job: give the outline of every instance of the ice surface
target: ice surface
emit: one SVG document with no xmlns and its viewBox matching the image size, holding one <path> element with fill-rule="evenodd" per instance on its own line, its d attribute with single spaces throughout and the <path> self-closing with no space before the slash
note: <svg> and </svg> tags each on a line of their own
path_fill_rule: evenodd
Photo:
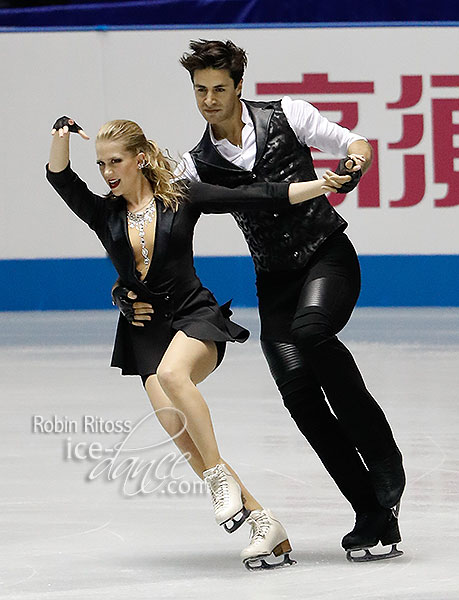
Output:
<svg viewBox="0 0 459 600">
<path fill-rule="evenodd" d="M 341 538 L 353 525 L 353 514 L 285 411 L 258 346 L 256 313 L 250 310 L 236 311 L 236 318 L 254 332 L 249 343 L 229 347 L 223 364 L 201 387 L 210 406 L 221 451 L 257 498 L 284 521 L 298 565 L 277 571 L 250 573 L 240 563 L 239 550 L 247 544 L 248 526 L 229 536 L 214 523 L 209 497 L 192 485 L 197 479 L 186 464 L 176 468 L 182 490 L 152 490 L 167 469 L 166 462 L 141 483 L 141 473 L 108 478 L 107 471 L 90 482 L 88 475 L 115 454 L 109 450 L 127 434 L 100 430 L 109 423 L 138 422 L 150 412 L 147 398 L 137 378 L 124 378 L 108 367 L 116 315 L 115 311 L 54 313 L 0 313 L 1 477 L 0 595 L 9 599 L 193 599 L 270 600 L 305 598 L 313 600 L 456 600 L 459 596 L 459 409 L 459 309 L 358 309 L 341 337 L 352 350 L 368 386 L 386 412 L 405 457 L 408 483 L 400 514 L 404 557 L 372 564 L 349 564 L 340 545 Z M 117 459 L 138 458 L 147 466 L 176 451 L 170 442 L 144 452 L 134 448 L 166 440 L 160 427 L 154 419 L 147 419 L 129 442 L 132 449 Z M 70 424 L 75 421 L 77 431 L 58 432 L 57 420 L 49 433 L 32 430 L 34 416 L 36 426 L 55 417 Z M 81 431 L 85 415 L 99 431 Z M 94 458 L 75 458 L 75 452 L 86 453 L 91 442 Z M 142 485 L 146 492 L 132 495 Z"/>
</svg>

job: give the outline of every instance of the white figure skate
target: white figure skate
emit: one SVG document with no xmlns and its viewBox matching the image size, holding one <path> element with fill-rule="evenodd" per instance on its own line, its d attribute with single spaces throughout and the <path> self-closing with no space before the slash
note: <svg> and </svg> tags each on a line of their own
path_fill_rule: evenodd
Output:
<svg viewBox="0 0 459 600">
<path fill-rule="evenodd" d="M 271 569 L 296 564 L 296 561 L 290 559 L 289 554 L 292 549 L 288 539 L 286 531 L 282 525 L 272 514 L 269 509 L 253 510 L 247 520 L 251 526 L 250 545 L 243 549 L 240 555 L 246 568 L 250 570 Z M 276 557 L 284 556 L 282 562 L 270 563 L 264 560 L 272 554 Z"/>
<path fill-rule="evenodd" d="M 216 521 L 218 525 L 223 525 L 224 529 L 229 533 L 236 531 L 244 522 L 250 514 L 249 510 L 245 508 L 242 500 L 241 489 L 238 483 L 234 478 L 228 468 L 223 464 L 217 464 L 216 466 L 203 472 L 203 476 L 210 492 L 214 508 Z"/>
</svg>

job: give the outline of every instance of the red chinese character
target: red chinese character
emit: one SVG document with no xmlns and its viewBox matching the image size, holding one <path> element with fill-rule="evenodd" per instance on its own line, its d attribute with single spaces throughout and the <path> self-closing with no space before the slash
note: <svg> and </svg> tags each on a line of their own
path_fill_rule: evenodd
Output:
<svg viewBox="0 0 459 600">
<path fill-rule="evenodd" d="M 350 93 L 354 94 L 359 93 L 374 93 L 374 83 L 357 81 L 351 82 L 330 82 L 327 73 L 302 73 L 302 82 L 287 82 L 259 83 L 256 87 L 256 93 L 260 95 L 267 94 L 323 94 Z"/>
<path fill-rule="evenodd" d="M 426 185 L 425 170 L 425 157 L 421 154 L 405 154 L 403 158 L 404 188 L 404 194 L 400 199 L 388 201 L 391 207 L 410 207 L 419 203 L 424 199 Z M 424 116 L 419 114 L 402 115 L 402 133 L 399 141 L 387 144 L 389 149 L 407 149 L 416 147 L 422 140 L 424 132 Z M 410 108 L 416 105 L 422 97 L 423 84 L 421 75 L 401 75 L 401 94 L 399 100 L 393 103 L 387 103 L 386 106 L 389 110 Z"/>
<path fill-rule="evenodd" d="M 459 164 L 459 148 L 454 146 L 454 136 L 459 134 L 459 122 L 454 123 L 454 113 L 459 114 L 459 98 L 454 99 L 432 99 L 432 121 L 433 137 L 434 159 L 434 179 L 436 183 L 448 184 L 448 190 L 446 196 L 441 199 L 435 199 L 434 203 L 436 207 L 449 207 L 459 205 L 459 170 L 455 170 L 455 162 Z M 456 77 L 457 84 L 459 87 L 459 77 Z"/>
</svg>

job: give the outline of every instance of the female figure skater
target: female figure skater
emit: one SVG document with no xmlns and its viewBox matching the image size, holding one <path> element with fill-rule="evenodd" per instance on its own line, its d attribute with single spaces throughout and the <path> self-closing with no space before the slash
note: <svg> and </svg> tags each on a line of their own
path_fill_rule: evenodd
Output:
<svg viewBox="0 0 459 600">
<path fill-rule="evenodd" d="M 207 483 L 212 498 L 216 521 L 229 532 L 236 531 L 248 517 L 252 527 L 251 542 L 240 554 L 247 568 L 267 568 L 292 563 L 289 554 L 291 547 L 285 530 L 279 521 L 250 494 L 232 468 L 220 455 L 208 407 L 196 386 L 206 378 L 221 362 L 227 341 L 245 342 L 249 332 L 231 321 L 229 306 L 219 307 L 213 295 L 203 287 L 194 270 L 192 251 L 193 230 L 201 212 L 226 212 L 232 210 L 278 210 L 285 206 L 306 201 L 327 191 L 335 191 L 351 179 L 328 171 L 321 180 L 306 183 L 280 184 L 265 183 L 240 187 L 236 190 L 206 184 L 177 181 L 174 177 L 172 164 L 134 122 L 125 120 L 110 121 L 101 127 L 96 138 L 97 165 L 110 190 L 106 198 L 95 195 L 69 166 L 69 132 L 79 133 L 83 139 L 89 139 L 81 127 L 65 116 L 55 122 L 47 174 L 48 180 L 72 211 L 94 231 L 104 246 L 124 285 L 135 292 L 139 301 L 153 305 L 139 327 L 132 327 L 122 313 L 119 319 L 111 365 L 121 368 L 123 375 L 140 374 L 151 403 L 161 423 L 181 452 L 188 455 L 191 468 Z M 284 557 L 281 563 L 269 564 L 263 559 L 271 554 Z"/>
</svg>

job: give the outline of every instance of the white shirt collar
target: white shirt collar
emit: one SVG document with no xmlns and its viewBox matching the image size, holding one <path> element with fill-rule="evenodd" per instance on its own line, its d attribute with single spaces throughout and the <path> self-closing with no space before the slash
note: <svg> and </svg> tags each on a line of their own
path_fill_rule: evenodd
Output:
<svg viewBox="0 0 459 600">
<path fill-rule="evenodd" d="M 244 124 L 244 127 L 248 127 L 249 129 L 253 129 L 253 122 L 251 118 L 250 114 L 245 103 L 241 101 L 242 108 L 242 112 L 241 119 Z M 229 141 L 225 138 L 217 140 L 214 136 L 211 125 L 209 128 L 210 137 L 212 142 L 215 146 L 223 145 Z"/>
</svg>

